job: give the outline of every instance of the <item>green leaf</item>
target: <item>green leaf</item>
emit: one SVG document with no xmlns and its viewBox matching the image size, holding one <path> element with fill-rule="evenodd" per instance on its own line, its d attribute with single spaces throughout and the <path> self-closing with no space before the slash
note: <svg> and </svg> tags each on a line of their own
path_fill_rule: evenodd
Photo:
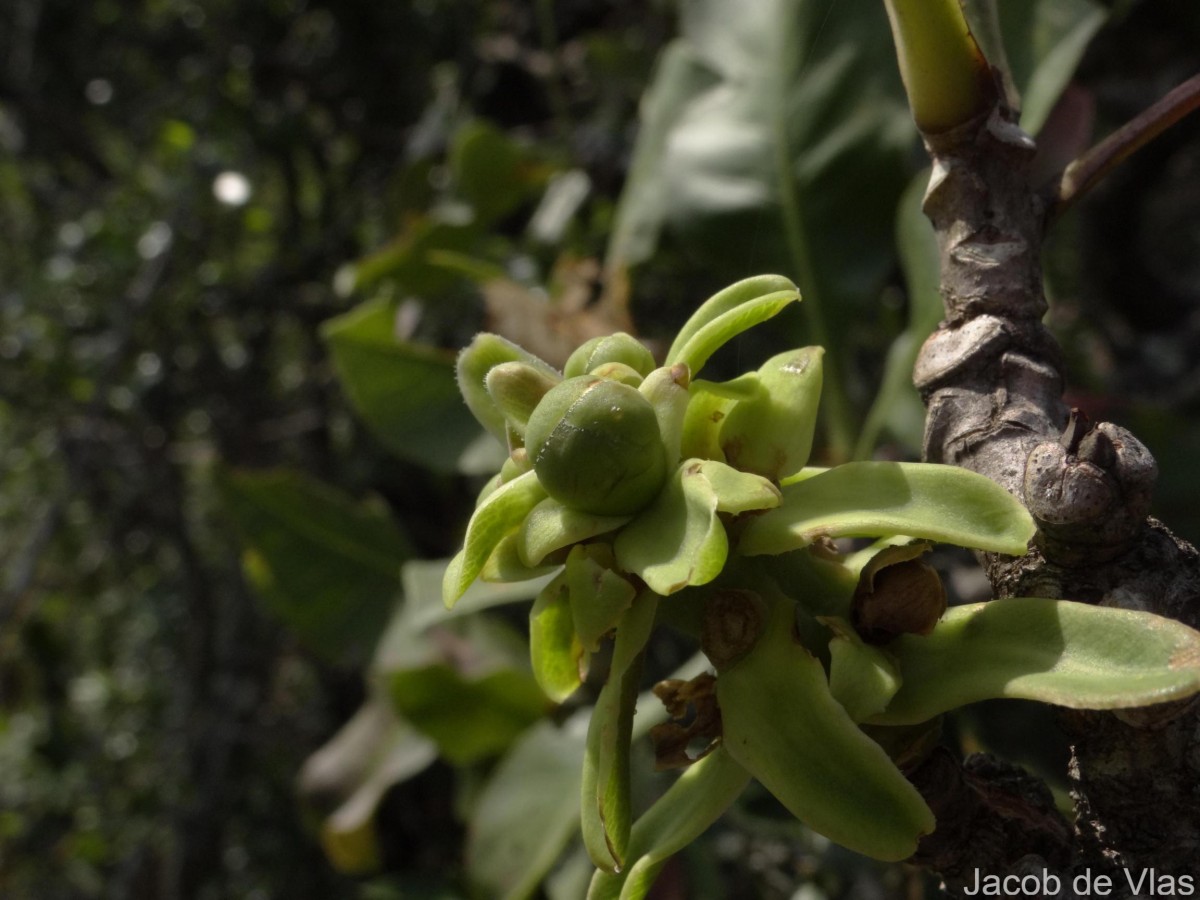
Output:
<svg viewBox="0 0 1200 900">
<path fill-rule="evenodd" d="M 728 314 L 733 312 L 743 305 L 773 295 L 797 291 L 795 284 L 784 276 L 767 274 L 745 278 L 717 292 L 700 305 L 679 330 L 666 356 L 666 365 L 670 366 L 680 361 L 685 347 L 692 342 L 700 332 Z M 697 375 L 698 369 L 692 369 L 692 376 Z M 799 295 L 792 299 L 799 300 Z"/>
<path fill-rule="evenodd" d="M 772 318 L 789 304 L 800 300 L 800 296 L 794 287 L 748 300 L 718 316 L 701 327 L 675 350 L 674 346 L 667 359 L 668 365 L 682 364 L 687 366 L 691 373 L 699 373 L 712 354 L 733 338 L 752 327 Z"/>
<path fill-rule="evenodd" d="M 586 740 L 586 710 L 558 727 L 549 722 L 539 722 L 519 738 L 503 758 L 481 792 L 470 818 L 465 852 L 467 876 L 477 896 L 516 900 L 532 897 L 579 826 L 579 791 Z"/>
<path fill-rule="evenodd" d="M 530 158 L 529 153 L 496 127 L 482 120 L 474 120 L 462 126 L 454 136 L 449 159 L 450 169 L 459 192 L 472 206 L 480 223 L 488 223 L 509 212 L 531 195 L 546 179 L 547 169 Z"/>
<path fill-rule="evenodd" d="M 600 693 L 589 726 L 581 789 L 581 824 L 585 846 L 595 865 L 605 871 L 615 871 L 623 866 L 631 821 L 630 794 L 630 746 L 644 650 L 653 626 L 658 598 L 647 590 L 639 595 L 618 627 L 608 679 Z"/>
<path fill-rule="evenodd" d="M 384 446 L 404 459 L 440 471 L 459 471 L 460 460 L 479 435 L 479 428 L 459 397 L 452 355 L 431 348 L 398 340 L 395 335 L 393 305 L 373 300 L 322 325 L 322 335 L 330 349 L 337 374 L 358 414 Z"/>
<path fill-rule="evenodd" d="M 581 685 L 585 654 L 585 649 L 576 633 L 565 575 L 559 575 L 539 593 L 530 612 L 530 654 L 535 678 L 546 695 L 557 704 L 565 700 Z"/>
<path fill-rule="evenodd" d="M 545 696 L 530 673 L 512 667 L 479 674 L 465 675 L 452 665 L 438 663 L 433 665 L 391 672 L 387 679 L 391 699 L 399 714 L 437 742 L 441 755 L 454 765 L 466 765 L 501 753 L 524 731 L 548 712 Z"/>
<path fill-rule="evenodd" d="M 928 636 L 905 635 L 888 645 L 899 664 L 903 685 L 886 710 L 870 720 L 880 724 L 909 724 L 924 721 L 945 711 L 983 699 L 1007 697 L 1036 700 L 1071 708 L 1104 709 L 1134 707 L 1189 697 L 1200 691 L 1200 634 L 1178 622 L 1147 613 L 1058 600 L 1013 598 L 951 608 Z"/>
<path fill-rule="evenodd" d="M 527 566 L 519 552 L 520 538 L 520 530 L 513 530 L 504 536 L 492 551 L 478 577 L 482 581 L 496 583 L 516 582 L 529 580 L 554 572 L 559 566 L 551 565 Z"/>
<path fill-rule="evenodd" d="M 782 487 L 783 504 L 747 523 L 738 548 L 743 555 L 775 554 L 802 547 L 821 537 L 905 535 L 1012 555 L 1023 555 L 1036 530 L 1032 519 L 1018 501 L 989 479 L 956 467 L 916 463 L 861 462 L 842 465 L 808 479 Z"/>
<path fill-rule="evenodd" d="M 749 773 L 735 761 L 723 747 L 718 746 L 714 751 L 687 768 L 663 795 L 633 824 L 628 850 L 629 867 L 617 875 L 597 870 L 588 893 L 588 900 L 640 900 L 646 896 L 667 859 L 687 846 L 703 834 L 742 793 L 750 778 Z"/>
<path fill-rule="evenodd" d="M 448 607 L 453 605 L 482 571 L 489 558 L 503 539 L 520 525 L 524 518 L 546 495 L 534 472 L 528 472 L 501 486 L 489 495 L 476 510 L 469 521 L 463 549 L 447 569 L 443 587 L 443 600 Z"/>
<path fill-rule="evenodd" d="M 631 520 L 629 516 L 599 516 L 570 509 L 551 498 L 547 498 L 533 508 L 522 524 L 520 534 L 520 554 L 527 565 L 537 565 L 549 555 L 557 550 L 614 530 Z"/>
<path fill-rule="evenodd" d="M 666 596 L 688 586 L 708 583 L 720 573 L 728 554 L 728 540 L 723 526 L 718 517 L 718 496 L 700 468 L 701 460 L 686 460 L 668 479 L 666 485 L 652 504 L 621 530 L 614 543 L 617 561 L 621 569 L 641 577 L 656 593 Z"/>
<path fill-rule="evenodd" d="M 760 595 L 768 606 L 765 629 L 749 652 L 718 672 L 717 691 L 724 731 L 723 746 L 793 814 L 816 831 L 850 849 L 883 860 L 902 860 L 914 854 L 919 837 L 934 830 L 934 818 L 927 805 L 878 744 L 866 736 L 831 694 L 822 664 L 794 638 L 795 603 L 760 581 Z"/>
<path fill-rule="evenodd" d="M 848 442 L 853 425 L 842 389 L 863 346 L 862 318 L 877 315 L 879 291 L 894 267 L 891 225 L 895 204 L 908 179 L 915 131 L 896 67 L 879 63 L 895 56 L 884 10 L 806 0 L 763 0 L 731 14 L 725 0 L 696 0 L 681 6 L 681 37 L 666 50 L 649 92 L 635 157 L 636 169 L 621 198 L 608 266 L 619 271 L 652 260 L 664 242 L 703 263 L 713 278 L 744 277 L 747 267 L 791 274 L 804 297 L 804 334 L 792 333 L 787 345 L 819 344 L 831 349 L 826 361 L 826 412 L 839 422 L 840 443 Z"/>
<path fill-rule="evenodd" d="M 400 566 L 412 553 L 410 545 L 381 505 L 356 503 L 352 498 L 299 472 L 281 469 L 265 471 L 220 471 L 217 482 L 223 506 L 242 538 L 246 576 L 264 602 L 306 645 L 334 662 L 365 660 L 390 615 L 398 593 Z"/>
</svg>

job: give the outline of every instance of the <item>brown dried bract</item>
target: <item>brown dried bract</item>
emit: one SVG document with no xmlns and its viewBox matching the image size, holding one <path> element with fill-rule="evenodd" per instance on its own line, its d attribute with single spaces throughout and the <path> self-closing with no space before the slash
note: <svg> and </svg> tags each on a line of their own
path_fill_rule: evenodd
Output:
<svg viewBox="0 0 1200 900">
<path fill-rule="evenodd" d="M 663 703 L 672 720 L 653 727 L 649 735 L 654 747 L 657 770 L 686 767 L 711 752 L 722 733 L 720 712 L 715 693 L 716 677 L 709 673 L 704 673 L 689 681 L 670 679 L 657 683 L 652 690 Z M 688 746 L 699 740 L 707 740 L 707 746 L 696 756 L 689 756 Z"/>
</svg>

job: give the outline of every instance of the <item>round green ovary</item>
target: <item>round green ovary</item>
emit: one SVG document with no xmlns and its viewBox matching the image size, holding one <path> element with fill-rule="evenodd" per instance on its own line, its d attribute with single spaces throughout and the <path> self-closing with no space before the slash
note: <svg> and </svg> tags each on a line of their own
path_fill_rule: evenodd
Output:
<svg viewBox="0 0 1200 900">
<path fill-rule="evenodd" d="M 525 441 L 539 479 L 547 493 L 567 507 L 595 515 L 629 515 L 648 505 L 661 489 L 666 473 L 665 453 L 653 407 L 637 390 L 616 382 L 581 375 L 564 382 L 548 392 L 529 420 Z"/>
</svg>

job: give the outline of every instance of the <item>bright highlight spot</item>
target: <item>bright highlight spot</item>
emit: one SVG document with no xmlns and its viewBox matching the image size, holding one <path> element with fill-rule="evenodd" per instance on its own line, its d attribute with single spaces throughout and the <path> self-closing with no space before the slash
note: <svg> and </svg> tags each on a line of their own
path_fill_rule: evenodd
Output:
<svg viewBox="0 0 1200 900">
<path fill-rule="evenodd" d="M 251 186 L 249 180 L 239 172 L 226 170 L 217 175 L 213 182 L 212 189 L 214 195 L 219 202 L 232 206 L 241 206 L 247 202 L 251 194 Z"/>
</svg>

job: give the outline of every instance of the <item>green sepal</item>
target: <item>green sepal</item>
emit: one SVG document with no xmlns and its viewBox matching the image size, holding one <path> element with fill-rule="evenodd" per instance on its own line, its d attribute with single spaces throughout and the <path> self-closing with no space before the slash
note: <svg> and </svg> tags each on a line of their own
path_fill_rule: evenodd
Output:
<svg viewBox="0 0 1200 900">
<path fill-rule="evenodd" d="M 574 630 L 582 647 L 591 652 L 597 652 L 601 638 L 615 628 L 634 600 L 636 589 L 627 579 L 613 571 L 615 561 L 612 548 L 606 544 L 574 545 L 567 558 L 565 572 Z"/>
<path fill-rule="evenodd" d="M 684 462 L 668 477 L 666 485 L 652 504 L 619 532 L 613 544 L 619 568 L 641 578 L 658 594 L 666 596 L 688 586 L 708 583 L 719 575 L 728 556 L 728 538 L 717 513 L 718 496 L 698 465 L 703 461 L 691 459 Z"/>
<path fill-rule="evenodd" d="M 668 472 L 674 467 L 680 459 L 685 419 L 688 411 L 690 399 L 690 373 L 684 365 L 658 368 L 650 373 L 638 389 L 651 404 L 654 410 L 664 448 Z"/>
<path fill-rule="evenodd" d="M 719 291 L 701 304 L 679 331 L 666 357 L 667 366 L 685 360 L 685 348 L 694 341 L 699 333 L 723 316 L 737 310 L 740 306 L 768 295 L 786 293 L 795 294 L 788 301 L 800 300 L 799 293 L 794 283 L 788 278 L 777 275 L 760 275 L 744 279 Z M 693 375 L 699 371 L 699 366 L 689 364 Z"/>
<path fill-rule="evenodd" d="M 581 822 L 584 844 L 594 864 L 603 871 L 614 872 L 623 867 L 631 828 L 630 783 L 630 743 L 645 646 L 653 627 L 658 598 L 650 591 L 642 591 L 618 625 L 608 680 L 601 690 L 589 726 L 581 789 Z"/>
<path fill-rule="evenodd" d="M 805 347 L 772 357 L 758 369 L 758 384 L 754 396 L 737 402 L 721 424 L 720 443 L 726 462 L 739 469 L 759 474 L 777 481 L 802 469 L 810 455 L 822 383 L 822 358 L 825 351 L 819 347 Z"/>
<path fill-rule="evenodd" d="M 547 498 L 536 505 L 525 519 L 521 527 L 519 550 L 526 565 L 535 566 L 552 553 L 565 547 L 617 529 L 631 520 L 631 516 L 599 516 L 570 509 L 552 498 Z"/>
<path fill-rule="evenodd" d="M 483 427 L 507 446 L 506 419 L 487 391 L 485 382 L 488 372 L 497 365 L 508 362 L 522 362 L 534 367 L 556 382 L 561 380 L 561 375 L 547 363 L 510 341 L 492 333 L 479 333 L 459 355 L 456 364 L 456 373 L 459 389 L 468 408 Z"/>
<path fill-rule="evenodd" d="M 741 536 L 739 551 L 745 555 L 776 554 L 804 547 L 820 537 L 905 535 L 1012 555 L 1023 555 L 1036 529 L 1031 517 L 1018 501 L 990 479 L 957 467 L 922 463 L 851 462 L 782 488 L 783 504 L 748 523 Z"/>
<path fill-rule="evenodd" d="M 548 565 L 527 566 L 519 552 L 520 536 L 519 530 L 515 529 L 504 536 L 496 545 L 477 577 L 481 581 L 491 583 L 508 583 L 530 580 L 553 572 L 558 566 Z"/>
<path fill-rule="evenodd" d="M 777 507 L 781 501 L 781 492 L 771 480 L 760 475 L 743 471 L 716 460 L 692 460 L 699 472 L 708 482 L 717 498 L 716 511 L 735 515 Z"/>
<path fill-rule="evenodd" d="M 893 725 L 922 722 L 948 710 L 984 699 L 1009 697 L 1035 700 L 1076 709 L 1120 709 L 1183 699 L 1200 692 L 1200 633 L 1176 621 L 1144 612 L 1038 598 L 1010 598 L 950 608 L 928 636 L 902 635 L 887 646 L 898 662 L 903 684 L 885 711 L 869 719 L 873 723 Z"/>
<path fill-rule="evenodd" d="M 819 621 L 832 630 L 833 636 L 829 643 L 829 686 L 831 694 L 845 709 L 854 723 L 860 723 L 884 710 L 900 688 L 901 680 L 897 665 L 892 657 L 884 650 L 865 643 L 845 619 L 834 617 L 819 617 Z"/>
<path fill-rule="evenodd" d="M 493 491 L 476 510 L 469 521 L 462 551 L 456 555 L 447 569 L 443 584 L 443 602 L 450 608 L 479 575 L 493 552 L 504 537 L 518 527 L 534 506 L 547 496 L 535 473 L 527 472 Z"/>
<path fill-rule="evenodd" d="M 566 576 L 560 574 L 539 593 L 530 612 L 530 651 L 533 673 L 538 684 L 549 698 L 557 703 L 563 702 L 581 685 L 586 668 L 588 655 L 576 635 Z"/>
<path fill-rule="evenodd" d="M 903 860 L 915 853 L 919 837 L 934 830 L 934 816 L 912 784 L 906 780 L 881 747 L 863 733 L 831 693 L 822 664 L 794 639 L 794 602 L 763 582 L 758 586 L 767 605 L 766 627 L 752 648 L 718 673 L 717 692 L 724 729 L 723 747 L 799 819 L 818 832 L 852 850 L 887 861 Z"/>
<path fill-rule="evenodd" d="M 507 426 L 518 435 L 523 436 L 528 419 L 544 395 L 562 380 L 556 371 L 547 372 L 545 365 L 536 366 L 526 362 L 513 361 L 499 364 L 489 369 L 484 379 L 485 389 L 495 407 L 504 416 Z"/>
<path fill-rule="evenodd" d="M 671 786 L 632 826 L 627 855 L 631 864 L 618 875 L 598 870 L 591 883 L 586 900 L 643 900 L 669 857 L 688 846 L 709 828 L 739 797 L 750 779 L 749 773 L 722 747 L 718 748 L 687 768 Z"/>
</svg>

